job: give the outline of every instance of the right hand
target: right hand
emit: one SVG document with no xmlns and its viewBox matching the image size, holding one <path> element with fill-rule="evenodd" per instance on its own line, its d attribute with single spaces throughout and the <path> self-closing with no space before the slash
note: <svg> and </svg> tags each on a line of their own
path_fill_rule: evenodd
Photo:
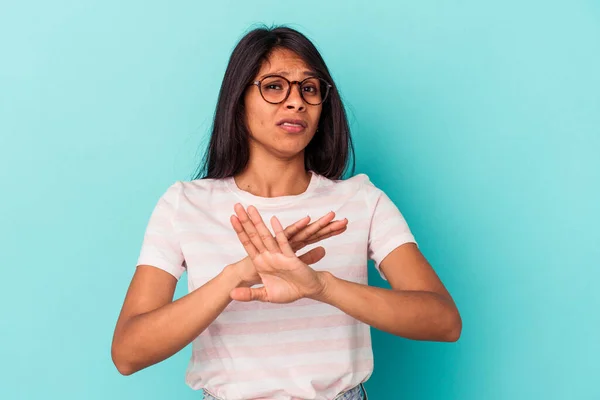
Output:
<svg viewBox="0 0 600 400">
<path fill-rule="evenodd" d="M 295 253 L 308 245 L 342 233 L 347 229 L 348 220 L 332 221 L 336 214 L 332 211 L 322 217 L 309 225 L 310 217 L 307 216 L 284 229 L 284 232 L 292 248 Z M 249 287 L 261 283 L 261 279 L 257 273 L 250 257 L 246 256 L 245 258 L 231 265 L 238 275 L 242 282 L 240 286 L 245 286 Z M 324 257 L 325 253 L 323 247 L 317 247 L 297 257 L 303 262 L 309 265 L 314 264 L 319 261 Z M 232 215 L 230 221 L 242 244 L 250 242 L 250 239 L 243 228 L 241 223 L 237 216 Z"/>
</svg>

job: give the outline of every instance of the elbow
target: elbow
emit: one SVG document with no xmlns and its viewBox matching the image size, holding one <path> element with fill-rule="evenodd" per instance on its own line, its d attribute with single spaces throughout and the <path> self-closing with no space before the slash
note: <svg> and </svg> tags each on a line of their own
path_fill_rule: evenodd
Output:
<svg viewBox="0 0 600 400">
<path fill-rule="evenodd" d="M 462 320 L 458 310 L 455 309 L 451 314 L 450 312 L 449 320 L 444 331 L 443 341 L 450 342 L 457 342 L 460 338 L 462 331 Z"/>
<path fill-rule="evenodd" d="M 121 375 L 126 376 L 132 375 L 135 371 L 132 369 L 124 365 L 120 364 L 115 364 L 116 367 L 118 371 Z"/>
<path fill-rule="evenodd" d="M 112 361 L 119 373 L 124 376 L 128 376 L 131 375 L 137 371 L 130 362 L 129 363 L 120 351 L 117 348 L 113 343 L 111 350 L 111 355 Z"/>
<path fill-rule="evenodd" d="M 116 363 L 117 362 L 114 363 L 118 371 L 121 375 L 126 376 L 132 375 L 136 371 L 128 365 L 126 364 L 120 363 Z"/>
</svg>

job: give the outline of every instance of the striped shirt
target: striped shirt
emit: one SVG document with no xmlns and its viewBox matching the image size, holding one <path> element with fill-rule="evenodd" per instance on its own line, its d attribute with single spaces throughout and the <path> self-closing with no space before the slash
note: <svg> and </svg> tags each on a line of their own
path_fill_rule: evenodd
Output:
<svg viewBox="0 0 600 400">
<path fill-rule="evenodd" d="M 344 180 L 332 180 L 311 171 L 311 179 L 306 191 L 301 194 L 267 198 L 254 195 L 239 188 L 233 178 L 178 181 L 171 185 L 159 199 L 149 219 L 137 264 L 151 265 L 166 271 L 178 279 L 187 271 L 189 292 L 200 287 L 220 273 L 225 266 L 239 261 L 247 255 L 230 223 L 230 216 L 234 214 L 234 204 L 255 205 L 270 231 L 269 219 L 275 214 L 285 227 L 309 214 L 313 222 L 330 211 L 337 213 L 335 219 L 348 218 L 347 231 L 306 247 L 299 254 L 321 245 L 326 249 L 326 256 L 311 267 L 317 270 L 327 270 L 339 278 L 367 285 L 367 263 L 370 258 L 378 271 L 381 261 L 395 248 L 407 242 L 416 242 L 402 214 L 385 193 L 374 185 L 364 173 Z M 244 399 L 332 399 L 339 393 L 367 380 L 373 372 L 373 355 L 371 346 L 370 327 L 328 304 L 304 298 L 289 304 L 232 301 L 207 329 L 194 340 L 185 380 L 192 389 L 204 389 L 216 397 L 229 400 Z"/>
</svg>

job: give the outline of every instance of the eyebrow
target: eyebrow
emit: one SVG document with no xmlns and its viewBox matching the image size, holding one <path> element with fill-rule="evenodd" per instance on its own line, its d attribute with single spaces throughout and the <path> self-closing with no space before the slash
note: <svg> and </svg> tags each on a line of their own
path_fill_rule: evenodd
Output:
<svg viewBox="0 0 600 400">
<path fill-rule="evenodd" d="M 289 76 L 289 72 L 285 70 L 277 70 L 279 71 L 274 71 L 266 73 L 259 77 L 259 79 L 261 79 L 267 76 L 272 75 L 278 75 Z M 307 71 L 303 71 L 303 75 L 306 76 L 317 76 L 317 73 L 314 71 L 305 70 Z"/>
</svg>

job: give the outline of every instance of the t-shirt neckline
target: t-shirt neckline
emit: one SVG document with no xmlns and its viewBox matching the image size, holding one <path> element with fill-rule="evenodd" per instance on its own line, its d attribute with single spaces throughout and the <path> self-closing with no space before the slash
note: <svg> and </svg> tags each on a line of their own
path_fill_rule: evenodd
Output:
<svg viewBox="0 0 600 400">
<path fill-rule="evenodd" d="M 248 203 L 248 205 L 263 206 L 279 206 L 296 202 L 311 196 L 318 186 L 320 180 L 318 174 L 312 170 L 308 170 L 311 175 L 309 183 L 305 191 L 296 195 L 290 195 L 271 197 L 264 197 L 255 195 L 238 187 L 233 176 L 224 179 L 228 189 L 238 196 L 239 198 Z"/>
</svg>

